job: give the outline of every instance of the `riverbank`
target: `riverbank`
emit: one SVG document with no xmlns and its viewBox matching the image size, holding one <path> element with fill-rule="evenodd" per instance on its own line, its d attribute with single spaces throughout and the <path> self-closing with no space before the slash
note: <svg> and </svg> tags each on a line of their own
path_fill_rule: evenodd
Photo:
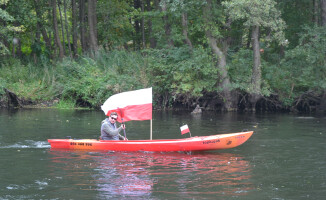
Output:
<svg viewBox="0 0 326 200">
<path fill-rule="evenodd" d="M 47 107 L 99 109 L 101 105 L 108 97 L 121 92 L 151 87 L 153 88 L 153 105 L 155 109 L 165 110 L 170 109 L 184 109 L 193 110 L 198 104 L 203 110 L 235 112 L 239 111 L 252 112 L 317 112 L 326 110 L 326 90 L 320 87 L 316 87 L 313 81 L 310 88 L 304 81 L 302 87 L 299 82 L 295 85 L 293 81 L 286 81 L 280 74 L 275 76 L 275 71 L 280 69 L 269 63 L 264 72 L 261 94 L 252 94 L 251 73 L 241 73 L 242 65 L 238 64 L 230 65 L 230 71 L 229 75 L 232 79 L 229 90 L 231 91 L 230 95 L 231 103 L 224 98 L 222 89 L 217 86 L 219 81 L 217 68 L 213 64 L 209 52 L 202 49 L 195 49 L 191 52 L 184 48 L 174 48 L 176 49 L 149 50 L 141 52 L 118 51 L 100 52 L 96 58 L 80 57 L 74 60 L 68 58 L 57 62 L 45 60 L 35 63 L 12 58 L 3 60 L 0 66 L 0 107 Z M 182 57 L 174 57 L 174 55 L 185 55 Z M 228 108 L 226 104 L 233 104 Z"/>
<path fill-rule="evenodd" d="M 43 108 L 66 109 L 90 109 L 99 110 L 101 106 L 93 106 L 88 103 L 82 103 L 77 101 L 67 100 L 63 100 L 58 98 L 54 98 L 51 100 L 41 100 L 43 99 L 34 100 L 28 99 L 24 97 L 18 97 L 18 95 L 11 91 L 5 88 L 5 93 L 0 96 L 0 107 L 19 108 Z M 325 113 L 324 101 L 326 101 L 322 95 L 314 96 L 310 93 L 302 96 L 295 102 L 297 103 L 290 106 L 285 106 L 275 97 L 265 97 L 260 100 L 256 105 L 255 112 L 281 112 L 304 113 Z M 153 103 L 155 110 L 187 110 L 195 112 L 199 107 L 201 111 L 222 111 L 222 104 L 220 103 L 220 99 L 209 96 L 204 96 L 197 100 L 198 104 L 191 104 L 193 105 L 183 104 L 178 98 L 170 107 L 162 107 L 156 99 Z M 238 104 L 238 109 L 234 112 L 238 111 L 243 112 L 254 112 L 251 110 L 246 110 L 247 107 L 246 102 L 249 102 L 244 95 Z M 98 102 L 97 105 L 101 105 Z M 314 101 L 310 100 L 313 99 Z"/>
<path fill-rule="evenodd" d="M 23 97 L 19 97 L 13 92 L 5 88 L 5 93 L 2 95 L 0 95 L 0 108 L 48 108 L 69 109 L 94 109 L 90 107 L 81 107 L 75 106 L 75 103 L 67 101 L 60 101 L 60 99 L 56 98 L 52 100 L 38 100 L 34 101 L 30 99 L 27 99 Z"/>
</svg>

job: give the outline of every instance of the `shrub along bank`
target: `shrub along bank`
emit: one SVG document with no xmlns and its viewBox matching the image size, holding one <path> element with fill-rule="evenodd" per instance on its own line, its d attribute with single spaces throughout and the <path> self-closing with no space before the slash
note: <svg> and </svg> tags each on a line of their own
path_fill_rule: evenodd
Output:
<svg viewBox="0 0 326 200">
<path fill-rule="evenodd" d="M 153 99 L 154 107 L 158 109 L 179 108 L 193 108 L 198 104 L 208 110 L 219 110 L 222 100 L 219 96 L 219 89 L 217 85 L 219 75 L 210 53 L 202 48 L 193 49 L 183 48 L 174 48 L 159 50 L 145 50 L 140 52 L 119 50 L 107 52 L 99 52 L 94 59 L 86 56 L 75 59 L 65 59 L 59 62 L 53 63 L 46 59 L 40 59 L 36 64 L 32 61 L 22 61 L 14 58 L 6 59 L 1 63 L 0 78 L 0 104 L 8 107 L 8 100 L 16 97 L 10 97 L 8 90 L 19 99 L 21 105 L 32 105 L 47 102 L 47 106 L 55 106 L 61 108 L 68 108 L 85 107 L 98 109 L 107 98 L 115 93 L 149 87 L 153 87 Z M 262 90 L 264 98 L 256 104 L 256 110 L 271 111 L 286 111 L 293 110 L 312 111 L 322 99 L 322 90 L 312 90 L 308 87 L 301 90 L 282 90 L 292 85 L 284 80 L 284 75 L 287 71 L 280 72 L 283 69 L 264 60 L 263 64 L 263 81 Z M 246 108 L 247 88 L 250 83 L 251 67 L 251 51 L 240 51 L 232 56 L 232 61 L 229 65 L 229 70 L 235 95 L 239 95 L 239 110 Z"/>
</svg>

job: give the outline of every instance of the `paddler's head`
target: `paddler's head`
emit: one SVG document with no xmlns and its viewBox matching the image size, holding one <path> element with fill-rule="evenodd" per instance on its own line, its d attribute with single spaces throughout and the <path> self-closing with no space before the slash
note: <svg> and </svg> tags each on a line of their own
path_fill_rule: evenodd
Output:
<svg viewBox="0 0 326 200">
<path fill-rule="evenodd" d="M 109 117 L 109 121 L 112 123 L 115 123 L 117 120 L 118 116 L 116 112 L 112 112 Z"/>
</svg>

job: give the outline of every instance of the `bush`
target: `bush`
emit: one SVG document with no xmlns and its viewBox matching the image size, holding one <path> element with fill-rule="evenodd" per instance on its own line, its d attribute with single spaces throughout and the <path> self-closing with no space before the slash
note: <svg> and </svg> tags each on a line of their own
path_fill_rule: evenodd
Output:
<svg viewBox="0 0 326 200">
<path fill-rule="evenodd" d="M 83 57 L 75 61 L 67 59 L 57 65 L 57 83 L 58 81 L 57 91 L 64 100 L 74 99 L 79 106 L 99 107 L 107 98 L 113 94 L 125 91 L 148 87 L 148 81 L 145 80 L 146 76 L 142 75 L 143 66 L 142 65 L 143 61 L 140 56 L 135 53 L 131 53 L 124 51 L 115 51 L 111 53 L 106 53 L 100 52 L 96 60 L 88 57 Z"/>
<path fill-rule="evenodd" d="M 20 97 L 27 99 L 36 100 L 45 100 L 49 99 L 48 88 L 48 82 L 49 82 L 48 78 L 52 77 L 49 71 L 48 67 L 43 67 L 39 65 L 34 65 L 33 63 L 29 63 L 26 65 L 22 64 L 20 60 L 11 58 L 2 62 L 0 73 L 1 87 L 6 87 L 11 90 L 15 93 Z"/>
<path fill-rule="evenodd" d="M 289 103 L 287 104 L 292 104 L 292 101 L 299 96 L 308 91 L 320 91 L 326 89 L 326 79 L 325 81 L 326 73 L 326 54 L 325 56 L 326 48 L 326 31 L 324 27 L 305 27 L 303 33 L 300 38 L 299 45 L 293 49 L 287 51 L 284 58 L 279 66 L 280 76 L 276 76 L 276 80 L 274 86 L 280 94 L 283 99 Z"/>
<path fill-rule="evenodd" d="M 252 93 L 252 86 L 251 82 L 253 63 L 253 54 L 252 50 L 245 49 L 241 49 L 241 50 L 231 56 L 231 61 L 228 66 L 229 70 L 229 73 L 232 85 L 231 86 L 232 89 L 241 91 L 245 93 Z M 267 77 L 270 77 L 270 75 L 274 76 L 274 72 L 270 70 L 272 65 L 264 60 L 262 59 L 261 58 L 262 78 L 261 93 L 265 96 L 269 96 L 271 92 L 271 90 L 269 80 Z"/>
<path fill-rule="evenodd" d="M 212 62 L 212 58 L 207 50 L 202 48 L 198 48 L 191 50 L 186 47 L 174 48 L 158 50 L 159 49 L 148 50 L 144 51 L 149 67 L 149 75 L 151 83 L 155 86 L 155 90 L 161 97 L 161 103 L 163 107 L 169 106 L 176 101 L 180 101 L 184 104 L 188 104 L 202 96 L 204 92 L 214 91 L 215 89 L 217 78 L 217 69 Z"/>
</svg>

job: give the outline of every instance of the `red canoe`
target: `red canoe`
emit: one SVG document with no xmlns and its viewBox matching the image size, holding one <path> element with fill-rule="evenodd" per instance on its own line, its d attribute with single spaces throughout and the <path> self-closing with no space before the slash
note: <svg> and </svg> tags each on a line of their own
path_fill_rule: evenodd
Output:
<svg viewBox="0 0 326 200">
<path fill-rule="evenodd" d="M 183 139 L 173 139 L 151 140 L 139 140 L 117 141 L 107 140 L 85 139 L 48 139 L 52 149 L 63 149 L 96 150 L 128 151 L 192 151 L 203 151 L 225 149 L 236 147 L 242 144 L 248 140 L 254 132 L 252 130 L 247 132 L 243 132 L 227 134 L 223 134 L 207 136 L 199 136 Z"/>
</svg>

